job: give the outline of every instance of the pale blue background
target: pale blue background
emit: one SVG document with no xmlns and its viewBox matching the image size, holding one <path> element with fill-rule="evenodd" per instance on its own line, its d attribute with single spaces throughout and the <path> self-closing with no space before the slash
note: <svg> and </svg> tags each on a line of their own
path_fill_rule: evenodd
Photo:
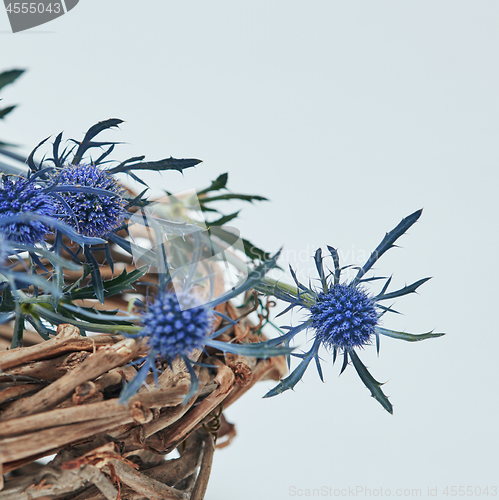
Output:
<svg viewBox="0 0 499 500">
<path fill-rule="evenodd" d="M 379 360 L 371 347 L 362 356 L 394 402 L 395 414 L 391 417 L 369 395 L 351 367 L 338 379 L 338 367 L 325 363 L 325 385 L 312 368 L 296 391 L 267 401 L 260 398 L 272 384 L 260 384 L 226 413 L 237 425 L 238 437 L 229 448 L 216 453 L 208 500 L 287 499 L 291 488 L 356 487 L 395 489 L 438 487 L 439 498 L 445 486 L 497 486 L 498 443 L 497 294 L 498 223 L 499 9 L 498 1 L 263 1 L 243 2 L 82 0 L 74 10 L 57 20 L 23 34 L 11 35 L 6 14 L 0 11 L 1 70 L 19 67 L 30 69 L 17 83 L 1 92 L 6 104 L 22 103 L 0 126 L 1 139 L 21 142 L 25 152 L 47 136 L 63 130 L 77 138 L 96 121 L 116 116 L 127 122 L 109 138 L 128 142 L 115 153 L 119 159 L 142 154 L 153 160 L 169 156 L 202 158 L 204 163 L 184 175 L 173 173 L 149 178 L 171 191 L 203 186 L 219 174 L 229 170 L 231 190 L 266 195 L 272 202 L 244 207 L 238 226 L 246 237 L 272 251 L 285 244 L 285 255 L 305 280 L 313 272 L 311 256 L 317 245 L 339 247 L 346 263 L 357 264 L 402 217 L 424 206 L 423 219 L 376 265 L 379 275 L 394 273 L 394 286 L 433 276 L 420 293 L 396 302 L 405 315 L 386 319 L 385 326 L 416 332 L 447 331 L 447 337 L 414 345 L 385 339 Z"/>
</svg>

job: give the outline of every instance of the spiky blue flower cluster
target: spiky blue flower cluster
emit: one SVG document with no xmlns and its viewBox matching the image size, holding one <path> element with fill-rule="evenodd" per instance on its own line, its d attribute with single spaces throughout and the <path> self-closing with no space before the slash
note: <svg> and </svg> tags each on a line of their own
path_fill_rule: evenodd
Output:
<svg viewBox="0 0 499 500">
<path fill-rule="evenodd" d="M 296 275 L 291 268 L 291 273 L 297 287 L 292 287 L 270 279 L 265 279 L 265 284 L 257 287 L 260 291 L 274 296 L 290 304 L 284 312 L 291 310 L 296 307 L 309 310 L 309 316 L 304 322 L 294 327 L 289 327 L 287 333 L 269 341 L 270 345 L 281 345 L 288 346 L 295 336 L 305 330 L 314 329 L 313 344 L 309 351 L 301 354 L 291 352 L 291 356 L 302 359 L 293 372 L 267 393 L 265 397 L 271 397 L 293 388 L 302 377 L 311 362 L 315 361 L 319 374 L 322 380 L 321 358 L 318 351 L 323 346 L 332 350 L 333 364 L 338 354 L 343 354 L 342 372 L 352 363 L 363 382 L 370 391 L 372 396 L 389 412 L 393 411 L 392 405 L 381 389 L 382 384 L 374 379 L 358 356 L 356 350 L 368 344 L 375 338 L 378 352 L 380 343 L 380 336 L 390 337 L 412 342 L 438 337 L 444 334 L 430 332 L 421 334 L 413 334 L 386 329 L 379 325 L 380 316 L 386 312 L 396 312 L 390 307 L 385 306 L 381 303 L 413 292 L 430 278 L 423 279 L 392 292 L 386 292 L 392 278 L 387 278 L 382 290 L 375 296 L 369 296 L 363 288 L 365 284 L 377 278 L 365 278 L 366 274 L 386 251 L 393 247 L 395 242 L 420 218 L 421 209 L 403 219 L 392 231 L 387 233 L 381 242 L 351 281 L 340 283 L 341 275 L 344 268 L 340 267 L 339 254 L 335 248 L 327 246 L 335 269 L 326 275 L 321 248 L 316 251 L 315 258 L 321 289 L 304 285 L 297 280 Z"/>
<path fill-rule="evenodd" d="M 365 345 L 371 343 L 379 317 L 373 301 L 362 289 L 344 284 L 334 284 L 327 293 L 321 292 L 310 310 L 312 325 L 316 332 L 316 336 L 325 347 L 332 348 L 348 349 Z"/>
<path fill-rule="evenodd" d="M 177 295 L 176 293 L 159 293 L 154 302 L 149 305 L 147 311 L 143 316 L 141 322 L 144 326 L 139 335 L 148 339 L 149 346 L 161 358 L 165 360 L 172 360 L 177 356 L 186 356 L 194 350 L 202 348 L 212 326 L 212 315 L 208 309 L 201 305 L 193 295 L 185 293 Z"/>
<path fill-rule="evenodd" d="M 57 174 L 57 184 L 61 186 L 68 186 L 82 188 L 78 191 L 59 192 L 66 204 L 58 203 L 59 214 L 63 214 L 64 222 L 73 227 L 79 234 L 92 237 L 102 237 L 121 226 L 126 216 L 125 201 L 123 197 L 124 189 L 111 174 L 92 164 L 68 165 Z M 110 192 L 109 196 L 104 194 L 97 194 L 86 188 L 93 188 Z"/>
<path fill-rule="evenodd" d="M 44 192 L 40 186 L 28 179 L 15 176 L 3 176 L 0 188 L 0 219 L 13 216 L 24 213 L 32 213 L 43 216 L 54 216 L 56 208 L 53 198 Z M 50 229 L 47 225 L 37 220 L 17 222 L 1 226 L 0 224 L 0 230 L 6 239 L 19 243 L 26 244 L 34 244 L 44 239 Z"/>
</svg>

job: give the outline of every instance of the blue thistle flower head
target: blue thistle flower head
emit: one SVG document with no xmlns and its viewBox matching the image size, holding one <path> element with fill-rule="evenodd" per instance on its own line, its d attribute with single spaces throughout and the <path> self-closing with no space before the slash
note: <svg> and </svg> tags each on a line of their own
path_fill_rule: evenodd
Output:
<svg viewBox="0 0 499 500">
<path fill-rule="evenodd" d="M 365 278 L 366 274 L 383 254 L 419 219 L 422 211 L 420 210 L 402 220 L 393 230 L 386 234 L 384 238 L 352 280 L 344 283 L 340 281 L 343 268 L 340 267 L 338 251 L 334 248 L 327 246 L 334 264 L 334 270 L 326 275 L 323 263 L 322 250 L 318 249 L 315 255 L 315 261 L 321 285 L 319 290 L 304 285 L 298 281 L 293 270 L 290 271 L 297 287 L 286 285 L 266 278 L 264 285 L 256 287 L 261 291 L 290 303 L 285 312 L 297 307 L 308 310 L 309 316 L 304 322 L 294 327 L 289 327 L 286 333 L 272 341 L 275 346 L 283 345 L 288 346 L 297 334 L 304 330 L 313 329 L 313 346 L 307 353 L 290 353 L 301 360 L 292 373 L 266 394 L 266 398 L 294 388 L 310 364 L 314 360 L 321 379 L 323 379 L 319 351 L 321 346 L 331 349 L 334 363 L 338 354 L 343 354 L 342 373 L 351 362 L 362 380 L 373 396 L 388 412 L 392 413 L 392 405 L 381 389 L 382 384 L 373 378 L 358 356 L 356 350 L 372 343 L 374 339 L 379 354 L 380 337 L 385 336 L 412 342 L 438 337 L 444 334 L 436 333 L 413 334 L 390 330 L 380 326 L 380 317 L 387 312 L 397 312 L 383 305 L 383 301 L 390 300 L 413 292 L 430 278 L 425 278 L 393 292 L 387 292 L 392 278 L 387 279 L 381 291 L 372 297 L 363 287 L 377 278 Z"/>
<path fill-rule="evenodd" d="M 91 237 L 102 237 L 119 228 L 125 219 L 126 211 L 126 203 L 123 197 L 124 189 L 110 173 L 92 164 L 79 164 L 77 165 L 69 165 L 58 171 L 54 179 L 59 186 L 67 186 L 79 188 L 78 190 L 61 191 L 59 194 L 65 203 L 58 201 L 58 213 L 62 215 L 65 223 L 71 226 L 80 234 Z M 100 190 L 108 193 L 94 191 Z"/>
<path fill-rule="evenodd" d="M 330 348 L 349 349 L 370 344 L 375 334 L 375 328 L 378 323 L 379 315 L 376 309 L 375 302 L 362 288 L 343 284 L 333 284 L 327 292 L 320 292 L 314 304 L 310 308 L 310 313 L 312 324 L 318 338 L 324 346 Z"/>
<path fill-rule="evenodd" d="M 219 336 L 236 325 L 238 321 L 215 309 L 220 305 L 245 292 L 261 281 L 266 272 L 276 265 L 278 253 L 255 268 L 247 277 L 236 284 L 229 290 L 214 298 L 213 293 L 209 293 L 211 300 L 205 303 L 198 298 L 195 292 L 197 285 L 192 282 L 195 272 L 189 272 L 185 277 L 179 292 L 170 291 L 172 278 L 159 274 L 159 291 L 154 299 L 136 319 L 142 327 L 131 337 L 146 339 L 149 349 L 147 356 L 138 361 L 142 365 L 133 380 L 126 384 L 120 396 L 120 402 L 124 403 L 144 385 L 148 374 L 152 371 L 157 384 L 159 370 L 164 362 L 169 364 L 176 359 L 182 360 L 190 374 L 191 380 L 190 390 L 185 397 L 184 402 L 188 401 L 198 391 L 199 383 L 193 365 L 198 362 L 191 357 L 194 350 L 203 350 L 207 347 L 239 355 L 266 359 L 270 357 L 285 355 L 294 349 L 286 347 L 277 347 L 266 341 L 251 343 L 233 343 L 215 339 Z M 215 315 L 225 323 L 216 330 Z M 194 260 L 192 270 L 196 270 L 197 260 Z M 199 283 L 198 276 L 195 281 Z"/>
<path fill-rule="evenodd" d="M 193 294 L 168 292 L 159 294 L 148 307 L 140 322 L 144 326 L 139 335 L 148 339 L 148 343 L 152 351 L 156 352 L 161 359 L 170 361 L 179 356 L 188 356 L 193 350 L 202 348 L 206 338 L 212 328 L 213 313 L 199 302 Z"/>
<path fill-rule="evenodd" d="M 0 187 L 0 219 L 13 216 L 24 213 L 33 213 L 43 216 L 53 216 L 57 210 L 53 199 L 50 195 L 46 194 L 42 188 L 34 182 L 29 179 L 21 177 L 3 175 Z M 22 244 L 33 244 L 41 241 L 49 233 L 50 229 L 47 225 L 37 220 L 16 222 L 5 225 L 0 225 L 0 231 L 3 235 L 5 239 Z"/>
</svg>

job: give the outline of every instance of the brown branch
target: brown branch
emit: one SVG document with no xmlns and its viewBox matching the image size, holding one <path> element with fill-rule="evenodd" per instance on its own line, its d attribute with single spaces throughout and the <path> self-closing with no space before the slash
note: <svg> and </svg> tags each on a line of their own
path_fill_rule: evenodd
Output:
<svg viewBox="0 0 499 500">
<path fill-rule="evenodd" d="M 60 339 L 58 335 L 54 338 L 43 343 L 37 344 L 32 346 L 5 351 L 0 352 L 0 369 L 4 371 L 22 364 L 37 360 L 54 358 L 66 352 L 83 351 L 93 351 L 99 347 L 111 344 L 114 344 L 124 339 L 121 335 L 98 335 L 90 337 L 74 337 L 70 339 Z"/>
<path fill-rule="evenodd" d="M 111 369 L 126 363 L 136 357 L 139 352 L 139 347 L 134 339 L 125 339 L 112 346 L 107 346 L 100 349 L 94 354 L 90 355 L 86 360 L 73 370 L 68 373 L 34 395 L 14 403 L 0 416 L 3 421 L 42 412 L 51 409 L 66 398 L 79 385 L 87 381 L 95 378 Z"/>
<path fill-rule="evenodd" d="M 116 500 L 118 497 L 118 492 L 107 477 L 96 467 L 90 465 L 86 465 L 76 470 L 63 470 L 50 467 L 44 467 L 35 477 L 31 476 L 20 478 L 7 483 L 6 488 L 0 492 L 0 500 L 28 500 L 45 497 L 57 496 L 75 491 L 85 486 L 87 482 L 94 483 L 107 500 Z"/>
<path fill-rule="evenodd" d="M 167 499 L 178 500 L 184 500 L 188 498 L 185 493 L 180 491 L 150 477 L 143 473 L 137 471 L 122 461 L 114 459 L 109 461 L 120 481 L 150 500 L 163 500 Z"/>
<path fill-rule="evenodd" d="M 236 386 L 224 401 L 224 408 L 228 407 L 232 404 L 244 394 L 260 380 L 268 380 L 266 379 L 278 380 L 287 373 L 286 361 L 284 357 L 276 357 L 272 358 L 269 358 L 265 360 L 259 360 L 252 372 L 252 379 L 246 386 Z"/>
<path fill-rule="evenodd" d="M 191 500 L 203 500 L 206 492 L 211 471 L 213 458 L 215 447 L 214 437 L 210 433 L 206 433 L 204 437 L 204 451 L 200 469 L 193 492 L 192 491 Z"/>
<path fill-rule="evenodd" d="M 215 359 L 218 370 L 215 379 L 219 386 L 200 403 L 189 411 L 181 421 L 178 421 L 162 431 L 156 433 L 146 440 L 146 444 L 159 452 L 164 451 L 168 452 L 172 450 L 185 439 L 187 435 L 200 425 L 201 421 L 215 408 L 223 401 L 234 387 L 234 374 L 230 369 L 219 361 Z"/>
<path fill-rule="evenodd" d="M 87 352 L 83 351 L 81 352 L 74 352 L 49 360 L 35 361 L 29 362 L 11 369 L 5 370 L 4 374 L 0 374 L 0 382 L 8 381 L 21 376 L 27 376 L 44 380 L 54 381 L 65 374 L 70 370 L 74 368 L 88 356 Z"/>
<path fill-rule="evenodd" d="M 36 392 L 45 385 L 41 384 L 31 383 L 29 384 L 20 384 L 5 388 L 0 391 L 0 405 L 12 399 L 17 398 L 21 396 L 25 396 L 31 393 Z"/>
</svg>

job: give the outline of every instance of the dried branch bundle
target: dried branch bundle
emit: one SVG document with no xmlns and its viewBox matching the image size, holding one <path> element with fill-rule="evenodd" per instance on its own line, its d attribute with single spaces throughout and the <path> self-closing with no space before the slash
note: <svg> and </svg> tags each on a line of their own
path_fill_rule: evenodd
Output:
<svg viewBox="0 0 499 500">
<path fill-rule="evenodd" d="M 278 380 L 287 371 L 284 358 L 261 360 L 212 351 L 201 360 L 212 367 L 198 368 L 199 390 L 187 403 L 182 403 L 190 387 L 190 376 L 181 361 L 164 368 L 156 386 L 152 380 L 124 405 L 118 405 L 119 391 L 124 381 L 131 380 L 137 371 L 128 363 L 144 354 L 145 346 L 119 335 L 98 335 L 83 338 L 76 326 L 59 324 L 57 337 L 39 344 L 28 332 L 26 337 L 32 345 L 0 353 L 0 462 L 7 480 L 0 494 L 0 500 L 43 498 L 80 499 L 202 499 L 205 493 L 215 447 L 225 446 L 235 434 L 234 426 L 226 422 L 220 411 L 234 402 L 258 381 L 268 378 Z M 239 323 L 220 336 L 220 340 L 242 342 L 258 341 L 254 326 L 244 316 Z M 223 305 L 223 312 L 234 320 L 245 312 L 228 303 Z M 47 466 L 40 466 L 35 460 L 55 453 L 55 457 Z M 176 448 L 180 451 L 180 458 L 167 460 L 166 455 Z"/>
</svg>

